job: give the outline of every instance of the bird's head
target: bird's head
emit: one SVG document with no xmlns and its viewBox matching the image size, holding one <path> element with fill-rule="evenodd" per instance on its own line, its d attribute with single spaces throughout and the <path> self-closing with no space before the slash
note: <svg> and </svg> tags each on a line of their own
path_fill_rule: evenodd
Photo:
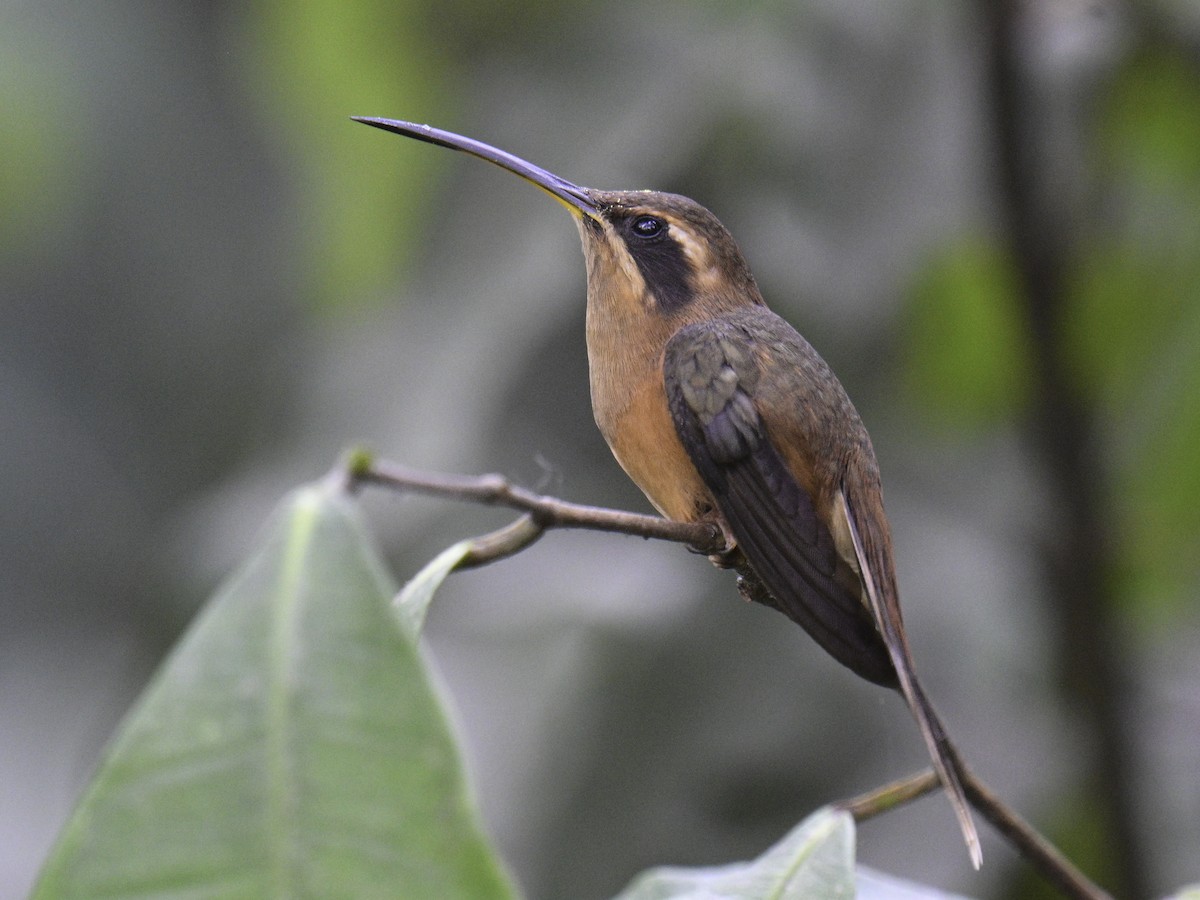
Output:
<svg viewBox="0 0 1200 900">
<path fill-rule="evenodd" d="M 356 121 L 432 144 L 465 152 L 515 173 L 561 202 L 574 215 L 580 232 L 587 263 L 589 303 L 615 307 L 630 315 L 651 313 L 673 319 L 691 319 L 762 301 L 748 266 L 731 234 L 711 211 L 685 196 L 653 191 L 604 191 L 581 187 L 513 155 L 476 140 L 425 125 L 380 118 L 354 117 Z"/>
</svg>

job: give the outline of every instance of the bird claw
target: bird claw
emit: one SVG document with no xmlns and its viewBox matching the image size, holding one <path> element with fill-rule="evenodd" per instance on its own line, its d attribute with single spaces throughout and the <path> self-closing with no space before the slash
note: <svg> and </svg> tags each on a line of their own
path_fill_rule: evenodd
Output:
<svg viewBox="0 0 1200 900">
<path fill-rule="evenodd" d="M 708 554 L 708 558 L 713 565 L 722 569 L 730 569 L 735 568 L 743 562 L 742 555 L 738 547 L 737 540 L 729 530 L 727 525 L 722 519 L 718 519 L 713 522 L 720 530 L 725 545 L 716 552 Z"/>
</svg>

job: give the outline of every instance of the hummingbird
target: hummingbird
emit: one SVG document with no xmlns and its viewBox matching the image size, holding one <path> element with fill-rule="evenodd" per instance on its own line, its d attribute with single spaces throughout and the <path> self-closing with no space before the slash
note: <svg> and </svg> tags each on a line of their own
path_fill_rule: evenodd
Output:
<svg viewBox="0 0 1200 900">
<path fill-rule="evenodd" d="M 908 704 L 962 832 L 973 866 L 981 866 L 980 843 L 958 774 L 957 754 L 917 677 L 901 614 L 890 529 L 884 510 L 879 469 L 868 432 L 841 383 L 820 355 L 789 323 L 769 309 L 733 236 L 712 212 L 687 196 L 653 191 L 604 191 L 579 186 L 509 153 L 479 141 L 427 125 L 374 117 L 351 117 L 363 124 L 478 157 L 520 176 L 558 200 L 573 214 L 581 238 L 587 273 L 586 338 L 594 420 L 619 464 L 663 516 L 680 521 L 713 523 L 720 528 L 726 547 L 709 558 L 722 567 L 736 570 L 742 595 L 783 612 L 834 658 L 867 681 L 899 691 Z"/>
</svg>

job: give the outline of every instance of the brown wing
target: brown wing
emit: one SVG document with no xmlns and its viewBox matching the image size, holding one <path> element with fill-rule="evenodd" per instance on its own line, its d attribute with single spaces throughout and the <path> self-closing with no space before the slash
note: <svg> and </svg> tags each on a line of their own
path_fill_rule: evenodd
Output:
<svg viewBox="0 0 1200 900">
<path fill-rule="evenodd" d="M 748 562 L 779 609 L 803 627 L 830 654 L 865 679 L 901 690 L 915 717 L 936 770 L 955 811 L 973 863 L 980 866 L 979 841 L 957 773 L 953 747 L 915 675 L 903 627 L 877 471 L 865 432 L 839 384 L 810 346 L 784 322 L 762 308 L 684 327 L 668 344 L 664 359 L 665 386 L 672 417 L 681 441 Z M 818 460 L 837 462 L 821 474 L 832 482 L 824 518 L 791 466 L 816 465 Z M 768 397 L 784 412 L 764 416 L 755 398 Z M 786 461 L 772 440 L 771 422 L 786 445 Z"/>
<path fill-rule="evenodd" d="M 774 600 L 774 605 L 804 628 L 833 657 L 867 680 L 890 687 L 897 684 L 892 660 L 862 596 L 861 586 L 847 578 L 831 532 L 819 515 L 813 499 L 790 470 L 775 447 L 753 399 L 760 380 L 772 374 L 760 371 L 751 334 L 732 319 L 716 319 L 684 327 L 668 343 L 664 358 L 664 377 L 669 406 L 681 443 L 703 479 L 745 558 Z"/>
</svg>

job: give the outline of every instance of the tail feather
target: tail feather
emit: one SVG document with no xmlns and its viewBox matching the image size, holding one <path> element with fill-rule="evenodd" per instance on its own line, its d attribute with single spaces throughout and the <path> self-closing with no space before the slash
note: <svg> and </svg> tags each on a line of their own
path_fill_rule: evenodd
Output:
<svg viewBox="0 0 1200 900">
<path fill-rule="evenodd" d="M 897 674 L 900 689 L 916 720 L 936 772 L 956 815 L 973 866 L 978 870 L 982 863 L 982 852 L 978 835 L 958 773 L 957 755 L 938 716 L 917 680 L 901 623 L 898 600 L 891 594 L 885 603 L 876 583 L 875 569 L 865 551 L 852 508 L 843 494 L 847 522 L 865 587 L 868 605 L 879 628 Z"/>
<path fill-rule="evenodd" d="M 930 755 L 935 770 L 951 804 L 963 835 L 973 867 L 978 870 L 982 863 L 982 853 L 978 835 L 959 776 L 956 751 L 946 734 L 941 721 L 912 672 L 907 677 L 901 676 L 902 689 L 917 722 Z M 910 689 L 904 690 L 906 683 Z"/>
</svg>

